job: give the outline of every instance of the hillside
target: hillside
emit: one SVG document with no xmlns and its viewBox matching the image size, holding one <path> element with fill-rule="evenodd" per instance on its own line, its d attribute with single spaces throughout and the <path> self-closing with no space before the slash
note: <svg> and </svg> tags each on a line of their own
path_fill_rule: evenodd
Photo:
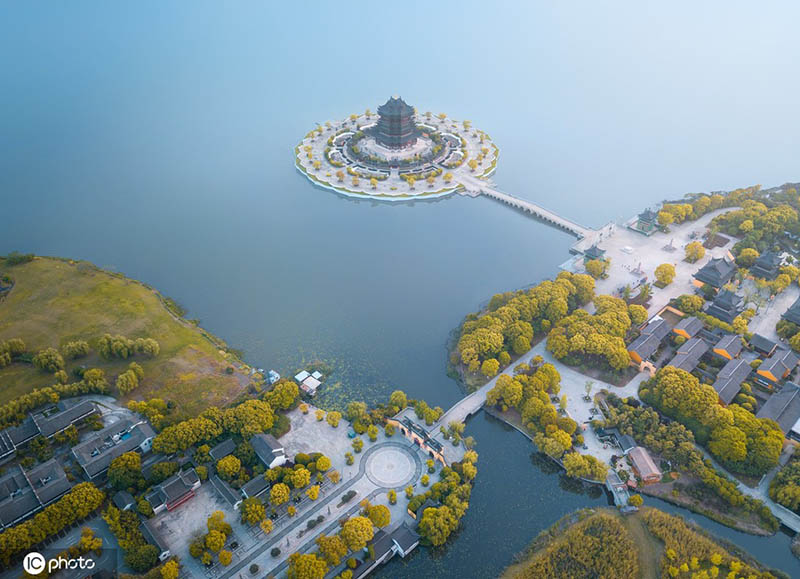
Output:
<svg viewBox="0 0 800 579">
<path fill-rule="evenodd" d="M 194 415 L 209 405 L 223 405 L 237 396 L 248 385 L 248 376 L 239 368 L 241 364 L 227 349 L 224 342 L 182 318 L 172 303 L 145 284 L 99 268 L 87 262 L 38 257 L 30 262 L 13 265 L 0 258 L 0 278 L 13 280 L 13 288 L 0 295 L 0 342 L 14 338 L 23 339 L 30 355 L 48 347 L 61 348 L 66 342 L 83 339 L 92 347 L 88 356 L 74 360 L 66 360 L 66 370 L 72 381 L 76 367 L 97 367 L 103 369 L 112 385 L 116 376 L 125 370 L 130 361 L 136 361 L 144 370 L 144 377 L 138 388 L 125 398 L 146 399 L 158 397 L 175 402 L 179 415 Z M 17 361 L 0 370 L 0 405 L 36 388 L 50 385 L 55 381 L 53 375 L 37 369 L 25 361 Z M 124 360 L 103 358 L 97 352 L 99 341 L 104 334 L 121 335 L 131 339 L 152 337 L 159 342 L 160 352 L 155 358 L 137 356 Z M 232 374 L 228 368 L 237 368 Z"/>
</svg>

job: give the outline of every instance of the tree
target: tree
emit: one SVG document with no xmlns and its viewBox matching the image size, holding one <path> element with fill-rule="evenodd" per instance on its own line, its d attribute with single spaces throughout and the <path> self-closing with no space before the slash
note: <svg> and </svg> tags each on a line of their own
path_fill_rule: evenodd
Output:
<svg viewBox="0 0 800 579">
<path fill-rule="evenodd" d="M 259 527 L 264 534 L 270 534 L 273 529 L 273 523 L 271 519 L 266 518 L 259 523 Z"/>
<path fill-rule="evenodd" d="M 34 366 L 47 372 L 53 373 L 64 369 L 64 361 L 62 355 L 54 348 L 47 348 L 38 352 L 32 359 Z"/>
<path fill-rule="evenodd" d="M 265 394 L 264 399 L 272 408 L 276 409 L 287 410 L 293 406 L 299 395 L 299 389 L 296 383 L 290 380 L 287 380 L 276 383 L 272 390 Z"/>
<path fill-rule="evenodd" d="M 179 570 L 180 566 L 177 560 L 172 559 L 163 564 L 160 571 L 162 579 L 178 579 L 179 575 Z"/>
<path fill-rule="evenodd" d="M 736 261 L 739 266 L 747 268 L 751 267 L 759 256 L 759 252 L 752 248 L 743 248 L 737 257 Z"/>
<path fill-rule="evenodd" d="M 368 427 L 367 432 L 369 438 L 371 442 L 375 442 L 377 439 L 379 432 L 377 427 L 373 424 Z"/>
<path fill-rule="evenodd" d="M 397 495 L 396 490 L 392 489 L 388 491 L 387 496 L 389 503 L 393 505 L 396 504 L 397 499 Z"/>
<path fill-rule="evenodd" d="M 232 561 L 232 553 L 227 550 L 223 549 L 219 552 L 218 557 L 221 565 L 226 566 L 230 565 Z"/>
<path fill-rule="evenodd" d="M 702 308 L 704 302 L 703 298 L 697 295 L 683 294 L 677 298 L 676 303 L 678 309 L 688 314 L 693 314 L 699 312 Z"/>
<path fill-rule="evenodd" d="M 345 181 L 344 180 L 344 172 L 341 170 L 337 170 L 336 172 L 336 176 L 339 182 Z"/>
<path fill-rule="evenodd" d="M 327 457 L 323 455 L 317 458 L 316 463 L 316 469 L 320 472 L 324 472 L 328 471 L 331 467 L 331 460 Z"/>
<path fill-rule="evenodd" d="M 226 480 L 230 480 L 237 476 L 241 469 L 241 461 L 234 455 L 229 455 L 217 461 L 217 470 L 222 478 Z"/>
<path fill-rule="evenodd" d="M 315 541 L 318 547 L 320 555 L 324 558 L 327 563 L 332 566 L 337 566 L 348 553 L 347 547 L 339 535 L 328 536 L 323 533 Z"/>
<path fill-rule="evenodd" d="M 636 304 L 632 304 L 628 306 L 628 313 L 632 324 L 638 326 L 642 324 L 647 320 L 648 314 L 647 310 L 643 306 Z"/>
<path fill-rule="evenodd" d="M 276 483 L 270 490 L 270 504 L 274 506 L 278 506 L 288 502 L 290 494 L 290 489 L 286 484 L 282 483 Z"/>
<path fill-rule="evenodd" d="M 141 455 L 137 452 L 126 452 L 111 461 L 107 474 L 109 482 L 115 489 L 120 490 L 136 486 L 142 480 L 141 459 Z"/>
<path fill-rule="evenodd" d="M 406 180 L 408 184 L 410 189 L 413 190 L 415 185 L 416 179 L 413 177 L 408 177 Z"/>
<path fill-rule="evenodd" d="M 443 175 L 443 180 L 447 183 L 449 184 L 452 181 L 453 177 L 452 173 L 448 172 Z"/>
<path fill-rule="evenodd" d="M 485 360 L 481 366 L 481 372 L 484 376 L 489 377 L 496 375 L 499 370 L 499 361 L 493 358 L 488 358 L 490 359 Z"/>
<path fill-rule="evenodd" d="M 326 419 L 328 423 L 331 427 L 335 428 L 337 427 L 342 416 L 340 412 L 336 411 L 328 412 Z"/>
<path fill-rule="evenodd" d="M 676 274 L 675 268 L 672 264 L 664 263 L 656 267 L 655 272 L 658 287 L 665 287 L 672 283 Z"/>
<path fill-rule="evenodd" d="M 319 492 L 320 488 L 319 485 L 312 485 L 306 490 L 306 494 L 311 501 L 316 500 L 319 496 Z"/>
<path fill-rule="evenodd" d="M 473 172 L 477 169 L 478 165 L 478 161 L 474 158 L 469 160 L 467 164 L 470 169 L 471 172 Z"/>
<path fill-rule="evenodd" d="M 662 227 L 666 228 L 667 227 L 674 222 L 674 217 L 671 212 L 665 211 L 659 211 L 657 218 L 658 224 Z"/>
<path fill-rule="evenodd" d="M 367 511 L 367 515 L 373 525 L 379 528 L 386 527 L 391 521 L 391 514 L 388 508 L 384 505 L 376 505 L 368 507 Z"/>
<path fill-rule="evenodd" d="M 242 522 L 249 525 L 255 525 L 265 519 L 266 515 L 265 508 L 261 500 L 256 497 L 250 497 L 242 501 L 240 508 Z"/>
<path fill-rule="evenodd" d="M 458 520 L 448 506 L 426 508 L 420 520 L 418 529 L 420 534 L 433 546 L 439 546 L 445 543 L 450 534 L 458 527 Z"/>
<path fill-rule="evenodd" d="M 368 518 L 361 516 L 356 516 L 346 521 L 341 527 L 340 535 L 345 544 L 350 551 L 358 551 L 364 548 L 367 542 L 374 537 L 373 524 Z"/>
<path fill-rule="evenodd" d="M 310 482 L 311 473 L 308 469 L 301 467 L 292 471 L 289 477 L 285 477 L 291 481 L 293 487 L 296 489 L 302 488 L 308 485 Z"/>
<path fill-rule="evenodd" d="M 628 501 L 628 504 L 635 507 L 639 507 L 642 506 L 643 502 L 643 498 L 642 496 L 638 494 L 633 494 L 635 495 L 631 495 Z"/>
<path fill-rule="evenodd" d="M 685 260 L 690 263 L 694 263 L 703 258 L 705 254 L 705 249 L 702 244 L 698 241 L 693 241 L 686 245 L 685 250 Z"/>
<path fill-rule="evenodd" d="M 65 343 L 61 349 L 64 357 L 68 359 L 75 359 L 87 356 L 90 350 L 89 344 L 85 341 L 79 340 Z"/>
<path fill-rule="evenodd" d="M 364 444 L 362 439 L 357 437 L 357 438 L 353 439 L 352 444 L 353 449 L 356 453 L 360 453 L 361 452 L 363 448 L 363 444 Z"/>
<path fill-rule="evenodd" d="M 323 579 L 328 571 L 328 566 L 325 560 L 318 557 L 314 553 L 309 554 L 293 553 L 289 558 L 289 562 L 288 575 L 289 579 Z"/>
<path fill-rule="evenodd" d="M 389 402 L 390 406 L 397 408 L 398 411 L 404 409 L 408 404 L 407 395 L 401 390 L 395 390 L 390 394 Z"/>
<path fill-rule="evenodd" d="M 608 262 L 604 260 L 593 259 L 587 261 L 584 266 L 588 274 L 594 279 L 598 279 L 604 276 L 608 268 Z"/>
<path fill-rule="evenodd" d="M 218 553 L 224 547 L 226 540 L 226 535 L 221 532 L 217 530 L 212 530 L 205 536 L 205 544 L 208 549 L 214 553 Z"/>
<path fill-rule="evenodd" d="M 370 184 L 372 188 L 372 189 L 376 189 L 378 184 L 378 180 L 374 177 L 373 177 L 371 178 L 370 179 Z"/>
</svg>

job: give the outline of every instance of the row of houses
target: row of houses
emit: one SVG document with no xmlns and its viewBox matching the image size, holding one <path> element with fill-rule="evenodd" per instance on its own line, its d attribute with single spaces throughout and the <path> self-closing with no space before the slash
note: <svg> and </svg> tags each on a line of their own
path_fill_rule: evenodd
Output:
<svg viewBox="0 0 800 579">
<path fill-rule="evenodd" d="M 84 420 L 98 411 L 96 407 L 91 401 L 83 401 L 73 405 L 68 405 L 63 401 L 53 406 L 49 406 L 34 413 L 30 413 L 19 425 L 13 426 L 0 430 L 0 464 L 5 463 L 16 455 L 17 451 L 23 449 L 30 441 L 39 436 L 49 439 Z"/>
<path fill-rule="evenodd" d="M 0 478 L 0 530 L 10 527 L 26 519 L 58 499 L 70 490 L 72 486 L 62 468 L 56 459 L 51 459 L 27 470 L 18 465 L 9 468 Z"/>
</svg>

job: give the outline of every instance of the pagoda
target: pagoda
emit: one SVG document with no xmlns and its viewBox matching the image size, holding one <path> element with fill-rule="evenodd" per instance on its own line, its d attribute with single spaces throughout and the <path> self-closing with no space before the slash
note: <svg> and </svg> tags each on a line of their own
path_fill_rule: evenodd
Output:
<svg viewBox="0 0 800 579">
<path fill-rule="evenodd" d="M 376 140 L 380 145 L 392 149 L 399 149 L 415 145 L 419 132 L 414 122 L 414 109 L 406 103 L 398 96 L 393 96 L 384 104 L 378 107 L 379 119 L 372 132 Z"/>
</svg>

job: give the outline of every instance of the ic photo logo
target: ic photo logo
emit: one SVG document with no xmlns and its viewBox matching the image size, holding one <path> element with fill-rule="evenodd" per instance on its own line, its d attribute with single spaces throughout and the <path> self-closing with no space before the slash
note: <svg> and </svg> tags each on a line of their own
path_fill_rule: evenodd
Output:
<svg viewBox="0 0 800 579">
<path fill-rule="evenodd" d="M 23 568 L 26 573 L 35 576 L 47 570 L 48 574 L 65 569 L 93 569 L 95 566 L 95 561 L 90 558 L 81 557 L 75 558 L 68 558 L 60 556 L 47 560 L 43 555 L 37 552 L 29 552 L 23 560 Z"/>
<path fill-rule="evenodd" d="M 25 557 L 23 561 L 23 568 L 25 572 L 31 575 L 36 575 L 44 571 L 46 565 L 46 561 L 44 556 L 37 552 L 30 552 Z"/>
</svg>

